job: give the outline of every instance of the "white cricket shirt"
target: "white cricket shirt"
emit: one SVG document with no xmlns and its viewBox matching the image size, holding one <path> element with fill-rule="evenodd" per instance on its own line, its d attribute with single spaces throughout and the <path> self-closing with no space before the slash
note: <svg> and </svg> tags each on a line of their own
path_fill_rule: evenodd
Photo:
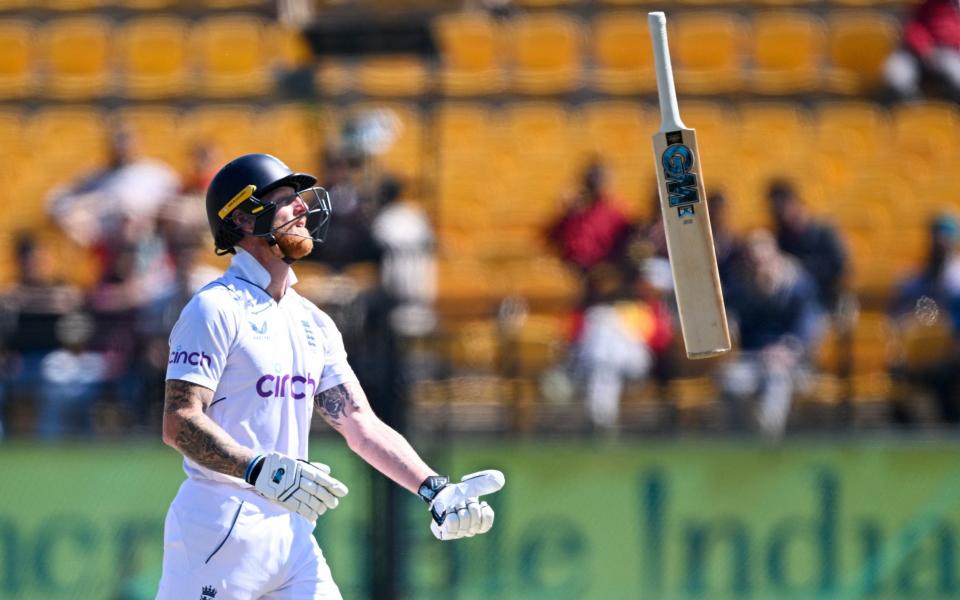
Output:
<svg viewBox="0 0 960 600">
<path fill-rule="evenodd" d="M 206 413 L 239 443 L 261 453 L 275 451 L 306 460 L 314 394 L 357 379 L 348 363 L 341 335 L 330 317 L 290 287 L 297 282 L 291 269 L 288 290 L 278 304 L 265 290 L 270 280 L 268 271 L 249 253 L 238 248 L 231 265 L 224 275 L 201 289 L 184 308 L 170 335 L 170 351 L 166 378 L 186 381 L 214 390 L 213 400 Z M 189 477 L 248 486 L 240 479 L 209 470 L 185 458 L 184 469 Z"/>
</svg>

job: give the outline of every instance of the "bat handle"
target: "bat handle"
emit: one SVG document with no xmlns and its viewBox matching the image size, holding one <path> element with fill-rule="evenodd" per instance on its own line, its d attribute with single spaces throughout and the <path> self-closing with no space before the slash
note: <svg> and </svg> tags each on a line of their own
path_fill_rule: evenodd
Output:
<svg viewBox="0 0 960 600">
<path fill-rule="evenodd" d="M 661 131 L 674 131 L 686 128 L 680 117 L 667 38 L 666 19 L 664 12 L 648 12 L 648 21 L 652 42 L 659 101 L 661 114 Z"/>
</svg>

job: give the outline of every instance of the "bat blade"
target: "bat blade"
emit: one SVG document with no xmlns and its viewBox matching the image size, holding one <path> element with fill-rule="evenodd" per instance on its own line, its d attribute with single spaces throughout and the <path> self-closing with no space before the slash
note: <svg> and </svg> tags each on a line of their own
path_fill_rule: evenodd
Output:
<svg viewBox="0 0 960 600">
<path fill-rule="evenodd" d="M 706 358 L 727 352 L 731 347 L 702 175 L 699 166 L 699 155 L 695 132 L 692 128 L 661 132 L 653 136 L 653 142 L 662 216 L 684 343 L 688 357 L 693 359 Z"/>
</svg>

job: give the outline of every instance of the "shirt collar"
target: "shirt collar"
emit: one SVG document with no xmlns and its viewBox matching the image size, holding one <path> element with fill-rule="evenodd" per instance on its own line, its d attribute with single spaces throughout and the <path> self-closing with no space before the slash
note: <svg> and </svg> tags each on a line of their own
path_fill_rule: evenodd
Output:
<svg viewBox="0 0 960 600">
<path fill-rule="evenodd" d="M 240 248 L 236 248 L 236 254 L 232 259 L 228 272 L 253 284 L 265 290 L 271 281 L 270 273 L 251 254 Z M 298 280 L 292 268 L 288 270 L 288 288 L 296 284 Z"/>
</svg>

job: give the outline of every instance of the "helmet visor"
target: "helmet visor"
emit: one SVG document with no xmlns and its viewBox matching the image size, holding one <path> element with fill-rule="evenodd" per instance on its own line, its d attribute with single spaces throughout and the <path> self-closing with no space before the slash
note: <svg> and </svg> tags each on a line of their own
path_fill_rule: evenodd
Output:
<svg viewBox="0 0 960 600">
<path fill-rule="evenodd" d="M 311 187 L 277 200 L 275 211 L 279 212 L 291 204 L 295 204 L 294 216 L 288 220 L 273 227 L 267 235 L 273 235 L 280 233 L 291 234 L 289 230 L 297 226 L 298 222 L 305 221 L 305 228 L 315 243 L 322 243 L 326 236 L 332 211 L 331 201 L 328 193 L 323 187 Z"/>
</svg>

